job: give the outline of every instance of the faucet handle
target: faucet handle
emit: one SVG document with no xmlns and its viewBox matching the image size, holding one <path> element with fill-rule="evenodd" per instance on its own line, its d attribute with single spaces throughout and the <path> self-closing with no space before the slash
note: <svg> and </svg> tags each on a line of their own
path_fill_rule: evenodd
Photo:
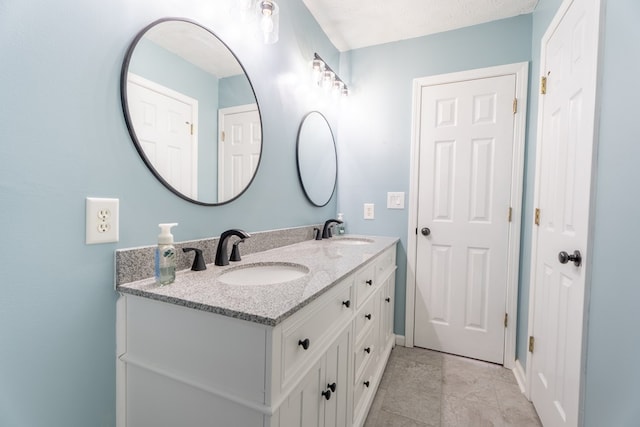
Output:
<svg viewBox="0 0 640 427">
<path fill-rule="evenodd" d="M 191 270 L 196 271 L 201 271 L 206 270 L 206 265 L 203 257 L 202 250 L 197 248 L 193 248 L 189 247 L 190 248 L 183 248 L 184 253 L 192 251 L 196 252 L 195 253 L 195 255 Z"/>
<path fill-rule="evenodd" d="M 239 261 L 242 259 L 241 258 L 238 245 L 246 240 L 243 238 L 233 243 L 232 250 L 230 257 L 230 261 Z"/>
<path fill-rule="evenodd" d="M 315 235 L 315 240 L 322 240 L 322 237 L 320 229 L 316 227 L 313 228 Z"/>
</svg>

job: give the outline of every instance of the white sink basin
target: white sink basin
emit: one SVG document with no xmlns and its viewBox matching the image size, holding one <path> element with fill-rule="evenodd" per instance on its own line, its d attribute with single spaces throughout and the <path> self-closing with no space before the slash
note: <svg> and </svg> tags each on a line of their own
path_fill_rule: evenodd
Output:
<svg viewBox="0 0 640 427">
<path fill-rule="evenodd" d="M 336 238 L 333 238 L 331 241 L 342 244 L 347 245 L 363 245 L 373 243 L 373 240 L 364 238 L 348 237 L 340 237 Z"/>
<path fill-rule="evenodd" d="M 309 273 L 309 269 L 303 265 L 291 263 L 262 263 L 260 264 L 248 264 L 228 271 L 219 276 L 218 281 L 230 285 L 242 285 L 249 286 L 278 284 L 291 281 L 302 277 Z"/>
</svg>

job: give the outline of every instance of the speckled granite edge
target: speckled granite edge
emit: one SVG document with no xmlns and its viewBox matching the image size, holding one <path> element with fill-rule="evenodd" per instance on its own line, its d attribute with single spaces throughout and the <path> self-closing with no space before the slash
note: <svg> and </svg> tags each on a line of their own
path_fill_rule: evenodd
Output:
<svg viewBox="0 0 640 427">
<path fill-rule="evenodd" d="M 301 242 L 247 255 L 238 264 L 221 267 L 212 266 L 204 271 L 192 271 L 188 269 L 179 272 L 174 283 L 168 286 L 160 286 L 151 278 L 121 285 L 116 288 L 119 292 L 169 303 L 270 326 L 275 326 L 322 295 L 355 271 L 372 263 L 381 252 L 397 244 L 399 238 L 367 236 L 347 236 L 317 241 L 310 238 Z M 278 264 L 287 263 L 300 264 L 308 268 L 309 273 L 297 279 L 280 283 L 254 285 L 237 285 L 227 284 L 219 277 L 232 270 L 252 265 L 268 265 L 274 263 Z M 370 244 L 362 245 L 343 245 L 339 241 L 353 238 L 370 240 Z"/>
<path fill-rule="evenodd" d="M 115 286 L 149 278 L 154 276 L 154 256 L 156 245 L 115 250 Z M 322 228 L 321 224 L 250 233 L 252 237 L 245 240 L 240 247 L 242 255 L 246 255 L 293 244 L 312 239 L 314 235 L 314 227 Z M 174 243 L 177 250 L 177 271 L 189 269 L 193 261 L 194 253 L 182 253 L 183 248 L 190 247 L 202 249 L 206 265 L 213 262 L 219 238 L 218 237 Z"/>
</svg>

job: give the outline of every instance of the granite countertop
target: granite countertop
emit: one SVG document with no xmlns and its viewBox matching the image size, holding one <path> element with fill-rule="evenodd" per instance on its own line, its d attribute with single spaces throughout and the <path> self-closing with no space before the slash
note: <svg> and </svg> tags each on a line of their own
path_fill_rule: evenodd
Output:
<svg viewBox="0 0 640 427">
<path fill-rule="evenodd" d="M 243 256 L 241 261 L 223 267 L 208 264 L 206 271 L 197 271 L 185 270 L 177 272 L 175 283 L 161 287 L 151 278 L 119 285 L 115 288 L 118 292 L 140 296 L 187 307 L 215 313 L 271 326 L 275 326 L 328 290 L 348 275 L 397 242 L 399 238 L 348 235 L 319 241 L 311 240 L 291 245 Z M 288 282 L 270 285 L 228 285 L 217 279 L 224 273 L 232 269 L 236 269 L 243 265 L 260 263 L 269 264 L 275 262 L 300 264 L 309 268 L 309 273 L 302 277 Z M 350 238 L 370 239 L 371 243 L 356 245 L 340 243 L 339 240 Z"/>
</svg>

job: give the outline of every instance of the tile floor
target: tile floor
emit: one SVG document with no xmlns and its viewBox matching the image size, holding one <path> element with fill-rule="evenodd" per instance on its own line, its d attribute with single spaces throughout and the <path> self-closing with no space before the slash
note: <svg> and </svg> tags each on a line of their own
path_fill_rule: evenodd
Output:
<svg viewBox="0 0 640 427">
<path fill-rule="evenodd" d="M 531 403 L 521 393 L 512 371 L 497 365 L 423 349 L 396 346 L 392 351 L 389 361 L 364 427 L 420 427 L 429 426 L 452 427 L 483 427 L 488 426 L 541 427 L 539 419 Z"/>
</svg>

